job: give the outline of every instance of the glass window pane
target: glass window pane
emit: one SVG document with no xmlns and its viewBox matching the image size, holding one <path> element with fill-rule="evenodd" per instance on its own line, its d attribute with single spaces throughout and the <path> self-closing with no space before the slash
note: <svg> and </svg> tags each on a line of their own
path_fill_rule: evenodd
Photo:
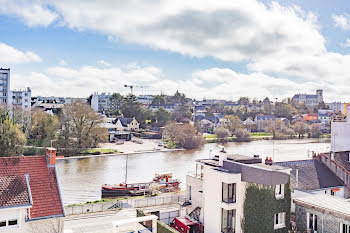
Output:
<svg viewBox="0 0 350 233">
<path fill-rule="evenodd" d="M 317 215 L 314 215 L 315 221 L 313 222 L 315 222 L 314 226 L 314 230 L 317 231 Z"/>
<path fill-rule="evenodd" d="M 16 225 L 17 225 L 17 219 L 13 219 L 15 220 L 9 220 L 8 223 L 9 226 Z"/>
<path fill-rule="evenodd" d="M 6 221 L 0 221 L 0 227 L 5 227 L 6 225 Z"/>
</svg>

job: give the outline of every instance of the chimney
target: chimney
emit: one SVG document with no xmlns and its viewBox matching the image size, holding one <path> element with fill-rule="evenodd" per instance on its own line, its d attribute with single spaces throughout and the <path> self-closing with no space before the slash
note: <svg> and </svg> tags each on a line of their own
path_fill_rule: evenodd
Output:
<svg viewBox="0 0 350 233">
<path fill-rule="evenodd" d="M 298 188 L 299 176 L 299 168 L 300 167 L 296 166 L 296 176 L 295 180 L 296 184 L 295 183 L 295 188 Z"/>
<path fill-rule="evenodd" d="M 219 165 L 222 166 L 223 166 L 223 161 L 226 160 L 227 160 L 227 155 L 225 150 L 224 147 L 223 147 L 219 154 Z"/>
<path fill-rule="evenodd" d="M 56 160 L 56 149 L 52 147 L 48 147 L 50 148 L 46 148 L 46 154 L 49 165 L 54 166 L 55 166 Z"/>
<path fill-rule="evenodd" d="M 270 157 L 266 157 L 265 162 L 266 165 L 272 165 L 273 163 L 273 161 L 271 157 L 269 158 Z"/>
</svg>

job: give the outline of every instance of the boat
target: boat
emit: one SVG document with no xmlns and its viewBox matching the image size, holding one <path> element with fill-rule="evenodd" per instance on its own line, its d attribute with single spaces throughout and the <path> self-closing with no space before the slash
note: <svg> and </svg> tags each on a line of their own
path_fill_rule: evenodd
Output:
<svg viewBox="0 0 350 233">
<path fill-rule="evenodd" d="M 153 195 L 158 192 L 162 192 L 162 193 L 175 191 L 179 191 L 179 186 L 181 182 L 177 179 L 173 177 L 173 174 L 168 172 L 166 173 L 162 173 L 156 174 L 152 181 L 148 182 L 140 183 L 127 183 L 128 154 L 126 156 L 126 163 L 125 182 L 118 184 L 110 185 L 112 184 L 106 184 L 102 185 L 101 190 L 101 198 L 107 198 L 125 196 L 133 196 L 150 194 Z"/>
<path fill-rule="evenodd" d="M 125 182 L 118 184 L 114 185 L 106 184 L 102 185 L 101 191 L 102 195 L 102 198 L 118 197 L 123 196 L 133 196 L 150 194 L 153 195 L 157 192 L 161 192 L 164 193 L 168 192 L 177 191 L 181 182 L 177 179 L 173 177 L 172 173 L 162 173 L 158 174 L 155 174 L 155 176 L 151 182 L 139 183 L 125 183 Z"/>
</svg>

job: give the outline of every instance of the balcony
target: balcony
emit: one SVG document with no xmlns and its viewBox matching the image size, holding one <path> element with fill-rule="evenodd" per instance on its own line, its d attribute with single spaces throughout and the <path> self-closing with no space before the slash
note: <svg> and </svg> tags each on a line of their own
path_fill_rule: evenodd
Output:
<svg viewBox="0 0 350 233">
<path fill-rule="evenodd" d="M 194 171 L 190 171 L 190 173 L 189 171 L 187 175 L 191 176 L 191 177 L 199 179 L 203 179 L 203 174 L 202 173 L 198 173 Z"/>
</svg>

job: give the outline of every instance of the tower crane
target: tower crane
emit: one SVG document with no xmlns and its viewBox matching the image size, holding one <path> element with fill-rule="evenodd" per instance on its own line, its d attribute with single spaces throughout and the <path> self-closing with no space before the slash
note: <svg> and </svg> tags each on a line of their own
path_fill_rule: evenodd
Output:
<svg viewBox="0 0 350 233">
<path fill-rule="evenodd" d="M 129 85 L 125 84 L 124 87 L 129 88 L 130 88 L 130 93 L 132 96 L 133 92 L 133 88 L 136 87 L 142 88 L 142 86 L 136 85 Z"/>
</svg>

